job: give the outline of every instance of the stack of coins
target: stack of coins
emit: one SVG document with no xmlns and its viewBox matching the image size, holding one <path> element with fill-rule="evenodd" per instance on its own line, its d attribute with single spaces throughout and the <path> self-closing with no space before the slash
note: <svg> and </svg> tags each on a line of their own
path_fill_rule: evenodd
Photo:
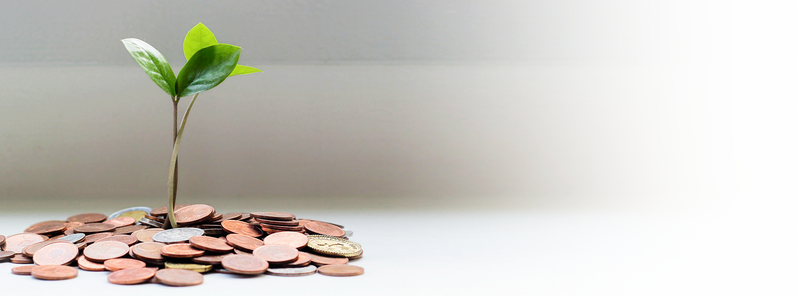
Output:
<svg viewBox="0 0 800 296">
<path fill-rule="evenodd" d="M 197 204 L 193 205 L 176 205 L 175 218 L 178 228 L 164 229 L 167 219 L 166 206 L 158 208 L 134 207 L 118 211 L 109 216 L 99 213 L 88 213 L 71 216 L 64 220 L 53 220 L 37 223 L 25 229 L 23 233 L 6 236 L 0 235 L 0 262 L 9 261 L 18 264 L 36 264 L 19 266 L 12 269 L 13 274 L 28 275 L 45 280 L 63 280 L 78 277 L 78 269 L 86 271 L 107 271 L 109 283 L 128 285 L 153 282 L 174 286 L 188 286 L 202 284 L 203 273 L 216 272 L 249 275 L 301 276 L 317 273 L 333 276 L 351 276 L 363 274 L 363 268 L 348 263 L 364 255 L 360 245 L 347 239 L 353 233 L 343 229 L 342 225 L 308 219 L 297 219 L 293 214 L 277 212 L 237 212 L 220 214 L 210 205 Z"/>
</svg>

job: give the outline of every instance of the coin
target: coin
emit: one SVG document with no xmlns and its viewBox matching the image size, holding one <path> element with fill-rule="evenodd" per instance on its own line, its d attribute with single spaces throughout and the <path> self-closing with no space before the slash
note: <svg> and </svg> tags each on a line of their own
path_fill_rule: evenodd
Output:
<svg viewBox="0 0 800 296">
<path fill-rule="evenodd" d="M 59 239 L 67 241 L 74 244 L 82 241 L 85 239 L 86 235 L 82 233 L 77 233 L 75 234 L 67 235 L 59 238 Z"/>
<path fill-rule="evenodd" d="M 78 256 L 77 261 L 79 268 L 84 270 L 91 271 L 104 271 L 106 270 L 104 264 L 97 263 L 90 261 L 83 256 Z"/>
<path fill-rule="evenodd" d="M 99 242 L 110 241 L 118 241 L 124 243 L 129 246 L 130 246 L 138 242 L 137 238 L 131 235 L 113 235 L 108 237 L 97 240 L 95 243 Z"/>
<path fill-rule="evenodd" d="M 163 229 L 143 229 L 135 231 L 134 232 L 130 234 L 137 238 L 140 242 L 153 242 L 153 241 L 152 237 L 157 233 L 163 231 Z"/>
<path fill-rule="evenodd" d="M 316 273 L 317 267 L 310 265 L 311 266 L 299 267 L 286 267 L 268 268 L 267 271 L 268 274 L 280 276 L 297 276 L 310 275 Z"/>
<path fill-rule="evenodd" d="M 127 258 L 116 258 L 114 259 L 110 259 L 103 262 L 103 265 L 106 270 L 113 271 L 135 268 L 143 268 L 147 265 L 143 261 Z"/>
<path fill-rule="evenodd" d="M 102 242 L 97 242 L 89 246 L 84 249 L 84 256 L 88 259 L 95 262 L 103 262 L 106 260 L 122 257 L 128 253 L 129 249 L 128 245 L 124 243 L 117 241 L 104 241 Z"/>
<path fill-rule="evenodd" d="M 124 216 L 120 217 L 109 219 L 102 223 L 106 223 L 111 224 L 118 228 L 119 227 L 130 226 L 134 224 L 137 220 L 131 217 Z"/>
<path fill-rule="evenodd" d="M 98 223 L 103 221 L 106 220 L 107 216 L 101 213 L 83 213 L 85 214 L 80 214 L 72 216 L 68 218 L 67 217 L 67 222 L 72 222 L 93 223 Z"/>
<path fill-rule="evenodd" d="M 361 267 L 352 265 L 344 264 L 335 264 L 333 265 L 326 265 L 318 267 L 318 272 L 321 274 L 331 276 L 356 276 L 364 274 L 364 269 Z"/>
<path fill-rule="evenodd" d="M 113 231 L 116 227 L 115 225 L 107 223 L 88 223 L 74 228 L 75 233 L 82 233 L 89 234 Z"/>
<path fill-rule="evenodd" d="M 237 220 L 242 217 L 242 214 L 244 213 L 238 212 L 230 212 L 228 213 L 224 213 L 221 218 L 221 220 Z"/>
<path fill-rule="evenodd" d="M 211 252 L 224 253 L 233 251 L 233 247 L 227 244 L 226 241 L 216 238 L 205 236 L 196 236 L 190 238 L 189 241 L 192 246 L 198 249 L 209 251 Z"/>
<path fill-rule="evenodd" d="M 85 236 L 84 241 L 88 244 L 89 244 L 93 243 L 101 239 L 112 236 L 115 234 L 111 232 L 100 232 L 102 233 L 98 233 L 90 234 Z"/>
<path fill-rule="evenodd" d="M 128 285 L 144 283 L 154 277 L 156 273 L 156 268 L 143 268 L 134 268 L 118 270 L 113 272 L 108 275 L 107 279 L 109 283 L 123 285 Z"/>
<path fill-rule="evenodd" d="M 263 219 L 274 220 L 293 220 L 295 217 L 295 215 L 287 213 L 277 212 L 252 212 L 250 216 Z"/>
<path fill-rule="evenodd" d="M 77 269 L 72 267 L 59 265 L 47 265 L 43 266 L 37 266 L 33 267 L 31 271 L 31 275 L 35 278 L 45 280 L 62 280 L 71 279 L 77 277 L 78 273 Z"/>
<path fill-rule="evenodd" d="M 245 235 L 253 237 L 260 237 L 264 234 L 259 228 L 246 222 L 235 220 L 226 220 L 221 223 L 224 230 L 230 233 L 236 233 Z"/>
<path fill-rule="evenodd" d="M 12 251 L 0 251 L 0 261 L 6 260 L 9 259 L 15 255 L 16 254 Z"/>
<path fill-rule="evenodd" d="M 116 217 L 125 216 L 134 218 L 137 220 L 143 217 L 143 215 L 139 217 L 140 213 L 144 213 L 145 215 L 150 214 L 152 208 L 141 206 L 136 207 L 132 207 L 120 210 L 109 215 L 108 219 L 118 218 Z"/>
<path fill-rule="evenodd" d="M 193 248 L 190 244 L 186 243 L 177 243 L 175 244 L 170 244 L 162 247 L 161 252 L 162 256 L 174 258 L 190 258 L 199 257 L 205 254 L 203 250 Z"/>
<path fill-rule="evenodd" d="M 67 223 L 60 221 L 44 221 L 46 222 L 41 222 L 33 225 L 25 229 L 25 232 L 31 233 L 42 234 L 49 234 L 66 230 L 67 226 Z"/>
<path fill-rule="evenodd" d="M 202 204 L 195 204 L 176 210 L 175 211 L 175 222 L 180 225 L 185 225 L 197 223 L 213 217 L 215 213 L 214 208 L 208 205 Z"/>
<path fill-rule="evenodd" d="M 185 227 L 181 228 L 176 228 L 165 230 L 155 234 L 152 238 L 155 242 L 172 243 L 184 242 L 188 241 L 191 237 L 196 236 L 201 236 L 205 233 L 202 229 L 196 228 L 192 228 Z"/>
<path fill-rule="evenodd" d="M 198 285 L 203 282 L 203 275 L 197 272 L 189 270 L 181 269 L 161 269 L 156 272 L 155 277 L 158 282 L 165 285 L 174 286 L 189 286 Z"/>
<path fill-rule="evenodd" d="M 0 235 L 0 248 L 4 246 L 5 245 L 6 237 L 4 235 Z"/>
<path fill-rule="evenodd" d="M 257 248 L 264 245 L 263 241 L 252 237 L 240 234 L 230 234 L 226 237 L 227 243 L 237 248 L 245 250 L 251 252 Z"/>
<path fill-rule="evenodd" d="M 52 244 L 59 243 L 70 244 L 69 242 L 61 240 L 55 239 L 57 240 L 49 240 L 36 243 L 30 245 L 24 248 L 21 253 L 24 256 L 32 258 L 36 252 L 45 246 Z"/>
<path fill-rule="evenodd" d="M 353 236 L 353 231 L 346 229 L 342 228 L 344 229 L 342 229 L 345 233 L 343 237 L 348 238 Z"/>
<path fill-rule="evenodd" d="M 41 236 L 36 234 L 30 233 L 22 233 L 18 234 L 12 235 L 6 238 L 6 245 L 4 250 L 8 251 L 12 251 L 16 253 L 21 253 L 24 248 L 34 243 L 40 242 L 46 240 Z"/>
<path fill-rule="evenodd" d="M 272 264 L 281 264 L 290 262 L 294 261 L 298 259 L 299 253 L 297 249 L 293 247 L 284 245 L 265 245 L 258 248 L 253 251 L 253 255 L 266 261 Z"/>
<path fill-rule="evenodd" d="M 349 260 L 348 258 L 344 257 L 330 257 L 309 253 L 308 253 L 311 258 L 311 263 L 317 266 L 328 265 L 332 265 L 347 264 Z"/>
<path fill-rule="evenodd" d="M 304 252 L 300 251 L 302 252 L 299 252 L 298 258 L 294 261 L 279 265 L 281 266 L 279 267 L 299 267 L 308 266 L 311 262 L 311 258 L 309 253 Z"/>
<path fill-rule="evenodd" d="M 222 260 L 225 256 L 232 255 L 229 253 L 225 253 L 227 254 L 211 255 L 207 254 L 199 257 L 193 258 L 192 259 L 193 262 L 200 264 L 216 265 L 220 265 Z"/>
<path fill-rule="evenodd" d="M 321 235 L 308 235 L 309 241 L 307 247 L 316 252 L 321 254 L 333 256 L 339 256 L 352 258 L 361 255 L 363 250 L 360 244 L 353 242 L 349 240 L 337 237 Z"/>
<path fill-rule="evenodd" d="M 15 254 L 14 256 L 10 258 L 10 262 L 16 264 L 30 264 L 34 263 L 32 259 L 21 254 Z"/>
<path fill-rule="evenodd" d="M 229 271 L 237 274 L 250 275 L 263 274 L 269 266 L 268 262 L 258 257 L 246 255 L 229 255 L 222 259 L 221 263 L 224 268 Z"/>
<path fill-rule="evenodd" d="M 305 247 L 308 243 L 308 239 L 306 235 L 294 232 L 278 232 L 269 235 L 263 239 L 264 244 L 269 245 L 287 245 L 292 247 L 298 249 Z"/>
<path fill-rule="evenodd" d="M 339 237 L 345 236 L 345 231 L 334 225 L 323 222 L 315 221 L 307 222 L 304 226 L 307 231 L 317 234 Z"/>
<path fill-rule="evenodd" d="M 163 216 L 167 215 L 168 211 L 168 206 L 163 206 L 161 207 L 154 208 L 150 211 L 150 215 L 155 216 Z M 184 204 L 176 204 L 174 207 L 175 211 L 181 208 L 189 206 L 190 205 Z"/>
<path fill-rule="evenodd" d="M 297 220 L 272 220 L 256 218 L 255 221 L 259 222 L 259 223 L 272 225 L 285 226 L 299 226 L 300 222 Z"/>
<path fill-rule="evenodd" d="M 78 248 L 73 244 L 65 241 L 62 243 L 55 243 L 42 247 L 34 253 L 33 258 L 34 263 L 38 265 L 66 265 L 74 261 L 79 252 Z"/>
<path fill-rule="evenodd" d="M 146 218 L 141 218 L 138 222 L 143 225 L 156 228 L 163 228 L 164 226 L 164 222 L 161 222 L 153 220 Z"/>
<path fill-rule="evenodd" d="M 155 261 L 159 261 L 164 260 L 161 254 L 161 249 L 166 245 L 162 243 L 154 242 L 145 242 L 134 245 L 131 250 L 134 255 L 138 258 L 151 260 Z"/>
<path fill-rule="evenodd" d="M 114 231 L 115 234 L 130 234 L 137 231 L 146 229 L 148 227 L 144 225 L 131 225 L 129 226 L 125 226 L 116 228 Z M 159 229 L 159 231 L 163 230 L 164 229 Z"/>
<path fill-rule="evenodd" d="M 272 230 L 281 231 L 289 231 L 298 232 L 303 231 L 306 229 L 304 227 L 300 226 L 287 226 L 275 225 L 261 224 L 261 229 L 268 233 Z"/>
<path fill-rule="evenodd" d="M 167 262 L 165 264 L 165 268 L 182 269 L 191 270 L 196 272 L 203 273 L 210 271 L 213 267 L 212 265 L 204 264 L 181 263 Z"/>
<path fill-rule="evenodd" d="M 21 266 L 17 266 L 11 269 L 12 273 L 12 274 L 21 275 L 31 275 L 32 268 L 36 266 L 34 265 L 25 265 Z"/>
</svg>

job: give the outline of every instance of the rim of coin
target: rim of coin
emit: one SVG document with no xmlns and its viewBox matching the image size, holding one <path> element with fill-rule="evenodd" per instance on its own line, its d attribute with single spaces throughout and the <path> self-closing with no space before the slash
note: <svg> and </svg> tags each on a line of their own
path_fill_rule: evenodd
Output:
<svg viewBox="0 0 800 296">
<path fill-rule="evenodd" d="M 201 273 L 205 273 L 210 271 L 213 269 L 213 265 L 207 264 L 188 263 L 166 262 L 165 264 L 165 268 L 181 269 L 185 269 L 190 270 Z"/>
<path fill-rule="evenodd" d="M 230 233 L 234 233 L 241 234 L 253 237 L 259 237 L 263 236 L 263 231 L 255 225 L 243 221 L 233 220 L 225 220 L 221 222 L 222 228 L 226 231 Z"/>
<path fill-rule="evenodd" d="M 37 265 L 24 265 L 20 266 L 16 266 L 11 269 L 12 274 L 19 275 L 31 275 L 31 273 L 32 269 Z"/>
<path fill-rule="evenodd" d="M 309 242 L 307 247 L 320 254 L 326 255 L 348 257 L 348 258 L 357 257 L 362 254 L 363 250 L 360 244 L 343 238 L 323 235 L 308 235 Z M 337 247 L 331 247 L 331 245 L 336 245 Z"/>
<path fill-rule="evenodd" d="M 249 214 L 253 217 L 271 220 L 292 220 L 296 218 L 295 215 L 289 213 L 277 212 L 252 212 Z"/>
<path fill-rule="evenodd" d="M 343 237 L 345 234 L 344 230 L 334 225 L 328 223 L 317 221 L 312 221 L 304 224 L 304 228 L 308 231 L 316 234 L 332 236 L 337 237 Z"/>
<path fill-rule="evenodd" d="M 191 237 L 196 236 L 201 236 L 205 233 L 203 229 L 198 228 L 186 227 L 182 227 L 180 228 L 176 228 L 164 230 L 158 233 L 154 234 L 152 238 L 156 242 L 170 243 L 174 243 L 187 242 Z"/>
<path fill-rule="evenodd" d="M 147 268 L 144 267 L 140 268 L 134 268 L 118 270 L 113 272 L 108 275 L 107 279 L 110 283 L 114 284 L 125 285 L 129 285 L 138 284 L 146 282 L 155 276 L 156 272 L 155 268 Z"/>
<path fill-rule="evenodd" d="M 269 267 L 269 263 L 262 259 L 254 256 L 244 255 L 231 255 L 223 258 L 221 264 L 225 269 L 236 274 L 251 275 L 263 274 Z"/>
<path fill-rule="evenodd" d="M 103 265 L 106 270 L 113 271 L 136 268 L 142 268 L 146 267 L 145 262 L 136 259 L 128 258 L 117 258 L 113 259 L 110 259 L 103 262 Z"/>
<path fill-rule="evenodd" d="M 209 219 L 213 218 L 215 214 L 214 208 L 209 205 L 203 204 L 194 204 L 189 206 L 174 210 L 175 222 L 180 225 L 188 225 L 197 223 Z"/>
<path fill-rule="evenodd" d="M 204 251 L 200 249 L 193 248 L 190 243 L 177 243 L 175 244 L 169 244 L 161 248 L 161 255 L 165 257 L 176 258 L 190 258 L 199 257 L 204 255 Z"/>
<path fill-rule="evenodd" d="M 66 219 L 67 222 L 72 222 L 93 223 L 98 223 L 103 221 L 107 219 L 107 215 L 100 213 L 81 213 L 83 214 L 79 214 L 71 216 Z"/>
<path fill-rule="evenodd" d="M 129 247 L 138 242 L 137 238 L 131 235 L 120 234 L 117 234 L 97 240 L 95 243 L 107 241 L 118 241 L 127 244 Z"/>
<path fill-rule="evenodd" d="M 331 276 L 356 276 L 364 274 L 364 268 L 359 266 L 352 265 L 346 264 L 336 264 L 332 265 L 327 265 L 321 266 L 316 270 L 321 274 Z"/>
<path fill-rule="evenodd" d="M 15 255 L 16 254 L 12 251 L 0 251 L 0 260 L 5 260 L 9 259 Z"/>
<path fill-rule="evenodd" d="M 231 246 L 225 241 L 217 238 L 205 236 L 197 236 L 189 238 L 189 243 L 195 248 L 211 252 L 221 253 L 225 253 L 233 251 L 233 247 Z"/>
<path fill-rule="evenodd" d="M 21 254 L 15 254 L 14 256 L 9 259 L 11 263 L 20 264 L 30 264 L 34 263 L 32 259 Z"/>
<path fill-rule="evenodd" d="M 223 254 L 213 255 L 207 254 L 203 256 L 192 258 L 192 261 L 195 263 L 209 265 L 220 265 L 223 258 L 227 256 L 232 255 L 231 253 L 225 253 L 227 254 Z"/>
<path fill-rule="evenodd" d="M 156 242 L 144 242 L 132 246 L 131 252 L 138 258 L 142 259 L 146 259 L 156 261 L 165 260 L 161 254 L 161 249 L 167 244 Z"/>
<path fill-rule="evenodd" d="M 117 211 L 108 216 L 108 219 L 111 219 L 116 218 L 123 214 L 130 212 L 138 211 L 143 212 L 149 215 L 152 209 L 149 207 L 142 206 L 139 206 L 135 207 L 131 207 L 120 210 Z M 135 218 L 137 217 L 132 217 Z"/>
<path fill-rule="evenodd" d="M 253 251 L 253 255 L 266 261 L 272 264 L 282 264 L 292 262 L 297 260 L 299 256 L 299 251 L 295 248 L 290 246 L 284 245 L 265 245 L 258 248 Z"/>
<path fill-rule="evenodd" d="M 240 234 L 230 234 L 226 236 L 227 243 L 233 246 L 237 249 L 242 249 L 251 252 L 257 248 L 263 246 L 264 244 L 262 240 L 252 237 Z"/>
<path fill-rule="evenodd" d="M 97 262 L 103 262 L 106 260 L 123 257 L 128 254 L 129 250 L 129 246 L 124 243 L 117 241 L 105 241 L 101 242 L 96 242 L 90 245 L 85 248 L 83 253 L 85 257 L 89 260 Z"/>
<path fill-rule="evenodd" d="M 55 240 L 48 240 L 40 242 L 39 242 L 29 245 L 22 250 L 21 254 L 27 257 L 28 257 L 32 258 L 37 251 L 44 247 L 48 245 L 61 243 L 66 244 L 72 244 L 67 241 L 57 239 Z"/>
<path fill-rule="evenodd" d="M 317 267 L 312 265 L 301 267 L 282 267 L 268 268 L 267 271 L 268 274 L 279 276 L 302 276 L 315 274 L 317 271 Z"/>
<path fill-rule="evenodd" d="M 45 265 L 41 266 L 37 266 L 33 267 L 31 271 L 31 275 L 35 278 L 45 280 L 62 280 L 71 279 L 77 277 L 78 273 L 77 269 L 73 267 L 60 265 Z"/>
<path fill-rule="evenodd" d="M 76 261 L 77 261 L 79 268 L 88 271 L 104 271 L 106 270 L 104 264 L 97 263 L 90 261 L 83 256 L 83 255 L 78 257 Z"/>
<path fill-rule="evenodd" d="M 189 270 L 183 269 L 161 269 L 156 272 L 155 277 L 158 282 L 165 285 L 174 286 L 192 286 L 202 284 L 203 280 L 203 275 L 197 272 Z"/>
<path fill-rule="evenodd" d="M 36 265 L 67 265 L 75 260 L 79 253 L 79 249 L 73 244 L 65 241 L 62 243 L 55 243 L 44 246 L 38 249 L 33 255 L 33 260 Z"/>
<path fill-rule="evenodd" d="M 40 234 L 50 234 L 64 231 L 68 226 L 67 222 L 59 221 L 46 221 L 42 222 L 29 226 L 31 227 L 26 228 L 24 232 Z"/>
<path fill-rule="evenodd" d="M 107 223 L 86 223 L 82 225 L 75 227 L 74 230 L 77 233 L 94 234 L 92 233 L 108 232 L 113 231 L 117 227 L 113 224 Z"/>
<path fill-rule="evenodd" d="M 347 257 L 330 257 L 317 254 L 309 253 L 308 254 L 310 255 L 311 259 L 311 263 L 317 266 L 327 265 L 346 264 L 350 261 Z"/>
</svg>

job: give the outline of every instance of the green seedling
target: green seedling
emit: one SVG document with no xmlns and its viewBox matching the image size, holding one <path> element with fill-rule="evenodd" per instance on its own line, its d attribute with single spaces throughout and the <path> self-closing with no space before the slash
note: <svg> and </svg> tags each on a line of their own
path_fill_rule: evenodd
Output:
<svg viewBox="0 0 800 296">
<path fill-rule="evenodd" d="M 142 40 L 131 38 L 121 40 L 125 47 L 154 83 L 169 95 L 173 105 L 173 148 L 168 180 L 168 222 L 165 226 L 177 227 L 174 212 L 174 206 L 176 201 L 178 178 L 178 152 L 181 140 L 188 117 L 199 93 L 212 89 L 223 82 L 226 78 L 231 76 L 263 72 L 259 69 L 238 64 L 241 48 L 233 45 L 218 43 L 213 33 L 203 23 L 199 23 L 188 32 L 184 40 L 183 49 L 187 62 L 176 77 L 170 65 L 164 56 L 156 49 Z M 178 120 L 178 106 L 180 99 L 188 96 L 193 96 L 179 124 Z"/>
</svg>

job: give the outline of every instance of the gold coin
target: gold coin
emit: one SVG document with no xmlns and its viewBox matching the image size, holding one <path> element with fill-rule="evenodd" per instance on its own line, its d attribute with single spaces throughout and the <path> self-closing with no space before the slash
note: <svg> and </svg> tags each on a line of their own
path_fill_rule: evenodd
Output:
<svg viewBox="0 0 800 296">
<path fill-rule="evenodd" d="M 197 264 L 185 263 L 178 263 L 166 262 L 165 264 L 165 268 L 178 269 L 182 269 L 191 270 L 200 273 L 204 273 L 209 271 L 212 269 L 212 265 Z"/>
<path fill-rule="evenodd" d="M 360 244 L 341 238 L 332 236 L 320 235 L 308 235 L 308 247 L 318 253 L 328 255 L 346 257 L 350 258 L 359 256 L 363 251 Z"/>
<path fill-rule="evenodd" d="M 147 213 L 143 211 L 130 211 L 121 214 L 117 217 L 131 217 L 135 219 L 137 221 L 144 217 L 148 214 Z"/>
</svg>

